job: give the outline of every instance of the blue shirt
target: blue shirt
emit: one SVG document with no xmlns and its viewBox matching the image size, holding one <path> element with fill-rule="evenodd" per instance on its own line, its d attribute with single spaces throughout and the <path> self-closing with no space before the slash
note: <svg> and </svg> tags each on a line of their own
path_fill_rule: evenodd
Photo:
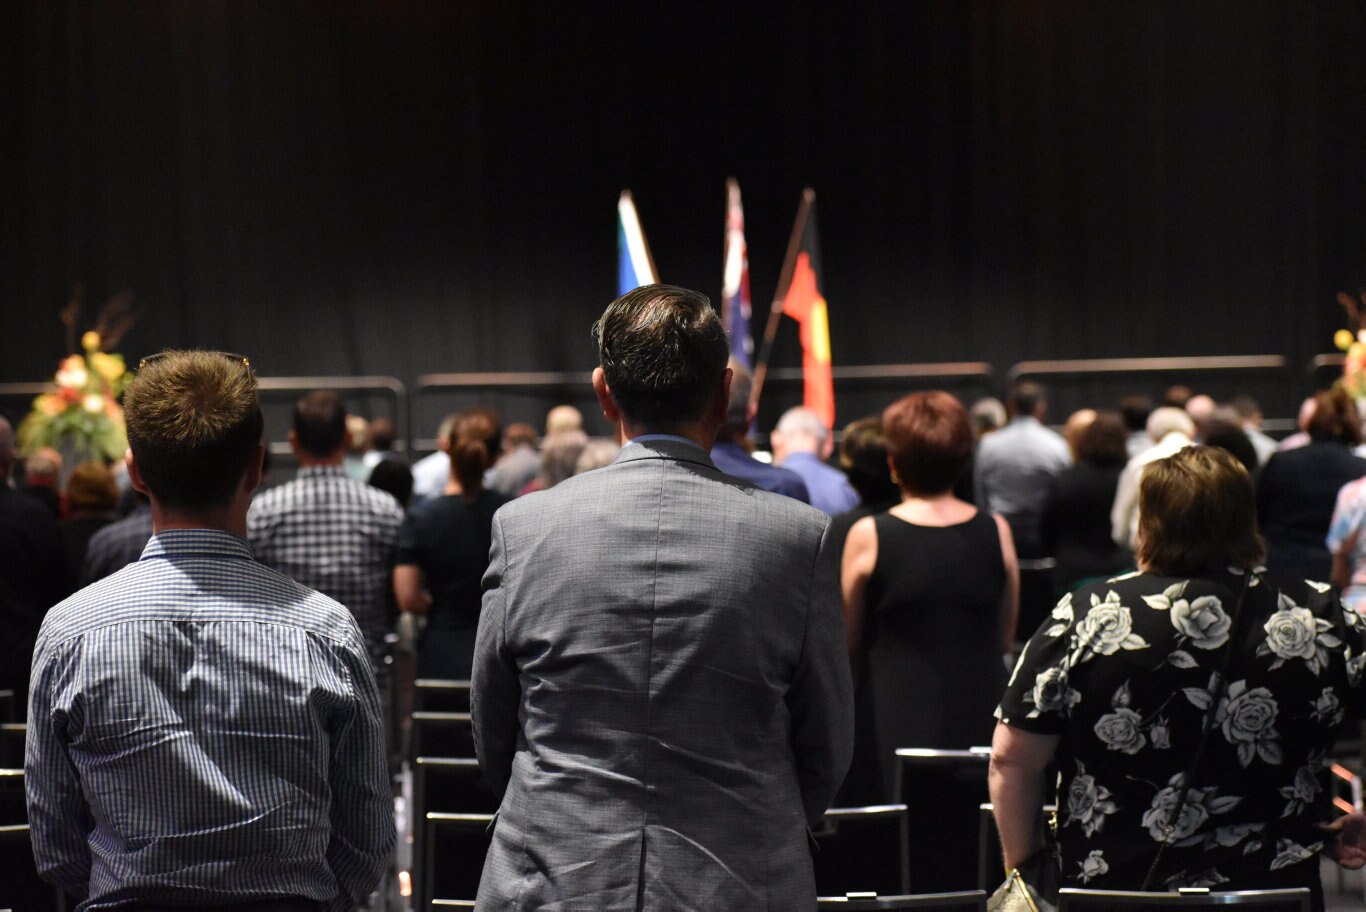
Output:
<svg viewBox="0 0 1366 912">
<path fill-rule="evenodd" d="M 802 478 L 809 492 L 811 505 L 832 516 L 849 511 L 859 504 L 859 497 L 843 472 L 824 463 L 814 453 L 792 452 L 785 457 L 781 467 L 794 472 Z"/>
<path fill-rule="evenodd" d="M 791 497 L 803 503 L 810 503 L 810 497 L 805 483 L 795 472 L 755 460 L 740 444 L 718 441 L 713 448 L 710 455 L 717 468 L 724 473 L 751 482 L 761 489 Z"/>
<path fill-rule="evenodd" d="M 176 529 L 152 537 L 139 561 L 75 594 L 47 613 L 33 660 L 25 768 L 35 861 L 42 876 L 83 900 L 76 912 L 113 908 L 122 903 L 204 906 L 276 897 L 308 898 L 351 909 L 377 885 L 395 836 L 379 697 L 359 629 L 342 605 L 254 562 L 246 542 L 222 531 Z"/>
</svg>

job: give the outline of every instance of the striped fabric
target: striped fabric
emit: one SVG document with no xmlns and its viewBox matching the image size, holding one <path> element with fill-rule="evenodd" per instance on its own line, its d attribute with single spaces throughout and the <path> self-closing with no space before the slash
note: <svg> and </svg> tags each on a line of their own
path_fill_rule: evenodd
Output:
<svg viewBox="0 0 1366 912">
<path fill-rule="evenodd" d="M 254 562 L 245 542 L 225 532 L 177 529 L 153 536 L 139 561 L 85 589 L 48 612 L 34 657 L 25 768 L 35 857 L 41 874 L 71 894 L 86 897 L 76 912 L 115 908 L 121 903 L 179 904 L 197 907 L 275 897 L 308 898 L 351 909 L 379 882 L 395 835 L 378 693 L 358 627 L 344 607 Z"/>
<path fill-rule="evenodd" d="M 347 476 L 341 465 L 300 469 L 295 480 L 258 494 L 248 513 L 248 538 L 258 561 L 342 603 L 351 610 L 367 640 L 377 672 L 382 670 L 383 639 L 391 628 L 389 595 L 394 554 L 403 512 L 393 496 Z"/>
</svg>

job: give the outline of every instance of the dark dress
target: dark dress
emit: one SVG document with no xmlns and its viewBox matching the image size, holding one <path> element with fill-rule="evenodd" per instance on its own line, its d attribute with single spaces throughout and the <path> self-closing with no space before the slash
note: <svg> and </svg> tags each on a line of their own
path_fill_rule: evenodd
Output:
<svg viewBox="0 0 1366 912">
<path fill-rule="evenodd" d="M 1280 590 L 1259 575 L 1241 607 L 1249 615 L 1234 628 L 1233 615 L 1242 578 L 1226 572 L 1204 579 L 1133 573 L 1068 594 L 1029 642 L 999 708 L 1002 720 L 1019 730 L 1059 736 L 1058 831 L 1063 887 L 1138 890 L 1154 860 L 1159 839 L 1199 740 L 1207 706 L 1215 717 L 1173 841 L 1154 876 L 1155 888 L 1201 887 L 1235 890 L 1306 886 L 1318 892 L 1318 859 L 1327 839 L 1314 825 L 1332 817 L 1326 760 L 1345 713 L 1365 709 L 1361 677 L 1366 660 L 1366 622 L 1341 607 L 1328 585 L 1292 581 Z M 1235 648 L 1227 686 L 1214 704 L 1208 690 L 1228 648 Z"/>
<path fill-rule="evenodd" d="M 1327 581 L 1331 574 L 1331 556 L 1325 544 L 1338 492 L 1345 484 L 1366 474 L 1366 461 L 1354 455 L 1346 444 L 1328 441 L 1315 441 L 1303 447 L 1275 453 L 1262 470 L 1257 482 L 1257 508 L 1259 525 L 1267 544 L 1267 568 L 1273 578 Z"/>
<path fill-rule="evenodd" d="M 401 525 L 396 564 L 416 564 L 423 572 L 425 587 L 433 598 L 419 650 L 418 675 L 424 678 L 469 679 L 482 595 L 481 580 L 488 566 L 493 514 L 510 499 L 495 491 L 483 490 L 472 503 L 463 494 L 445 495 L 416 506 Z"/>
<path fill-rule="evenodd" d="M 876 754 L 867 775 L 878 783 L 877 798 L 884 803 L 895 799 L 895 750 L 899 748 L 961 749 L 990 744 L 994 723 L 991 713 L 1006 683 L 1000 617 L 1006 578 L 997 523 L 989 513 L 981 511 L 965 522 L 945 527 L 920 526 L 886 512 L 874 517 L 878 557 L 866 589 L 860 688 L 866 700 L 856 703 L 856 726 L 872 724 Z M 912 881 L 918 893 L 972 888 L 975 884 L 976 807 L 986 799 L 983 769 L 967 771 L 922 770 L 904 785 L 900 798 L 912 806 Z"/>
<path fill-rule="evenodd" d="M 1041 535 L 1045 549 L 1057 562 L 1053 575 L 1056 597 L 1094 578 L 1106 578 L 1133 567 L 1133 556 L 1128 550 L 1116 544 L 1111 537 L 1111 514 L 1119 478 L 1125 464 L 1106 466 L 1084 461 L 1068 467 L 1060 474 L 1045 504 L 1041 522 Z"/>
</svg>

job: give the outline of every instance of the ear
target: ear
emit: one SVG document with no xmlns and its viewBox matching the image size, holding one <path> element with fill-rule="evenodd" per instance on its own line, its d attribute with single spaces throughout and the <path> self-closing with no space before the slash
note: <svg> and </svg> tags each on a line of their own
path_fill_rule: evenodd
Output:
<svg viewBox="0 0 1366 912">
<path fill-rule="evenodd" d="M 265 450 L 265 444 L 258 444 L 248 461 L 247 467 L 243 477 L 243 488 L 245 493 L 249 494 L 255 491 L 261 483 L 263 478 L 263 469 Z"/>
<path fill-rule="evenodd" d="M 137 466 L 132 449 L 128 448 L 125 453 L 125 464 L 130 484 L 134 490 L 151 498 L 151 493 L 141 476 L 140 471 Z"/>
<path fill-rule="evenodd" d="M 297 455 L 300 451 L 300 446 L 297 433 L 292 429 L 287 432 L 287 440 L 293 452 Z"/>
<path fill-rule="evenodd" d="M 621 414 L 605 378 L 605 373 L 601 367 L 596 367 L 592 375 L 592 385 L 600 407 L 605 418 L 614 425 L 619 425 L 621 420 Z"/>
</svg>

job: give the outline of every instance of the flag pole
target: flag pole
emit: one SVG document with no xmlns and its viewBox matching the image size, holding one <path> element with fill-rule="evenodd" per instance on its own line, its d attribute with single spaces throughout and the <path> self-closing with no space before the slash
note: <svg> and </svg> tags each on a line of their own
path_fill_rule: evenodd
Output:
<svg viewBox="0 0 1366 912">
<path fill-rule="evenodd" d="M 789 289 L 810 211 L 815 201 L 815 191 L 808 187 L 804 189 L 780 277 L 777 293 L 772 304 L 754 370 L 750 401 L 752 407 L 757 408 L 766 377 L 767 369 L 784 303 Z"/>
</svg>

